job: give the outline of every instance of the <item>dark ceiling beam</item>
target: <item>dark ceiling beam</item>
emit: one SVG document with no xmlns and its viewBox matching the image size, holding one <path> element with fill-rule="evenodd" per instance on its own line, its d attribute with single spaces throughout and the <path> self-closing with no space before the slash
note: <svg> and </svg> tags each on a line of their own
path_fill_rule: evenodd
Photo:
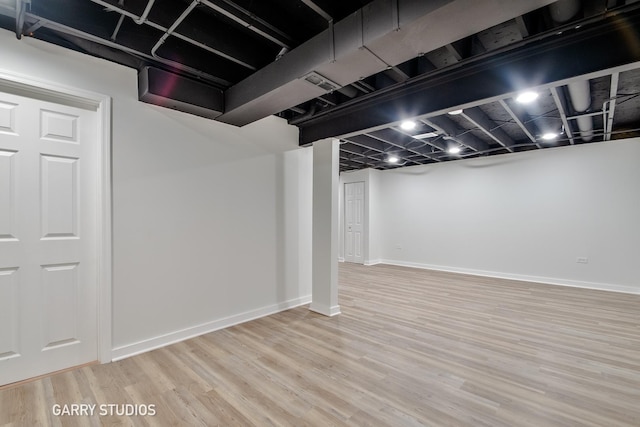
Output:
<svg viewBox="0 0 640 427">
<path fill-rule="evenodd" d="M 387 155 L 392 154 L 405 161 L 415 164 L 421 164 L 409 158 L 409 151 L 402 149 L 400 151 L 391 149 L 385 149 L 383 142 L 376 140 L 366 135 L 356 135 L 344 140 L 351 144 L 356 145 L 365 148 L 372 149 L 376 151 L 380 154 Z M 399 148 L 399 147 L 392 146 L 392 147 Z M 418 155 L 422 157 L 422 155 Z"/>
<path fill-rule="evenodd" d="M 366 133 L 366 135 L 381 141 L 424 157 L 435 160 L 435 153 L 429 150 L 423 145 L 419 147 L 411 147 L 411 145 L 415 143 L 416 140 L 404 134 L 399 133 L 390 128 L 388 129 L 383 129 Z M 418 141 L 422 144 L 425 144 L 421 141 Z"/>
<path fill-rule="evenodd" d="M 354 145 L 353 147 L 349 147 L 350 143 L 348 140 L 346 144 L 341 144 L 340 149 L 343 152 L 358 156 L 367 158 L 371 158 L 370 154 L 378 155 L 381 153 L 364 147 Z"/>
<path fill-rule="evenodd" d="M 238 50 L 230 51 L 234 47 L 230 44 L 226 44 L 225 49 L 217 49 L 174 30 L 171 35 L 193 45 L 243 66 L 252 70 L 256 70 L 256 66 L 250 63 L 251 59 L 247 57 L 245 53 Z M 147 25 L 164 33 L 170 29 L 147 19 L 141 20 L 142 18 L 130 12 L 123 8 L 103 0 L 91 0 L 92 2 L 102 6 L 109 11 L 113 11 L 130 18 L 138 23 Z"/>
<path fill-rule="evenodd" d="M 368 164 L 364 156 L 361 156 L 357 154 L 351 154 L 347 155 L 341 155 L 340 158 L 354 163 L 364 164 Z M 341 152 L 344 153 L 346 152 Z"/>
<path fill-rule="evenodd" d="M 256 16 L 249 11 L 228 0 L 199 0 L 202 4 L 221 14 L 248 29 L 283 48 L 290 49 L 292 40 L 288 35 L 272 25 Z"/>
<path fill-rule="evenodd" d="M 515 144 L 515 142 L 509 135 L 484 113 L 480 107 L 473 107 L 462 111 L 461 116 L 470 122 L 488 136 L 511 152 L 513 152 L 511 146 Z"/>
<path fill-rule="evenodd" d="M 366 163 L 370 161 L 378 162 L 383 161 L 379 158 L 368 155 L 361 154 L 357 153 L 359 152 L 351 151 L 347 148 L 341 148 L 341 156 L 346 159 L 351 160 L 358 161 L 355 159 L 361 158 L 362 160 L 363 158 L 362 163 Z M 349 156 L 345 156 L 346 153 Z"/>
<path fill-rule="evenodd" d="M 341 158 L 340 161 L 341 171 L 344 170 L 349 170 L 358 169 L 362 168 L 361 163 L 354 162 L 348 159 L 345 159 Z"/>
<path fill-rule="evenodd" d="M 242 126 L 270 115 L 275 114 L 318 96 L 324 89 L 306 78 L 309 73 L 316 72 L 342 86 L 383 71 L 389 66 L 397 66 L 437 47 L 453 42 L 463 36 L 491 26 L 553 2 L 553 0 L 529 0 L 525 2 L 512 2 L 508 8 L 495 8 L 494 0 L 477 0 L 464 12 L 474 16 L 461 27 L 455 13 L 469 0 L 441 0 L 435 1 L 413 0 L 372 0 L 325 30 L 304 42 L 277 61 L 272 62 L 225 91 L 226 111 L 215 120 L 238 126 Z M 354 5 L 363 3 L 350 1 L 344 3 Z M 398 20 L 392 19 L 396 11 Z M 425 36 L 425 27 L 429 34 Z"/>
<path fill-rule="evenodd" d="M 488 148 L 488 144 L 465 130 L 460 128 L 454 121 L 445 116 L 438 116 L 427 119 L 422 119 L 425 123 L 437 130 L 441 133 L 445 134 L 445 139 L 448 137 L 455 141 L 456 141 L 475 151 L 482 151 Z"/>
<path fill-rule="evenodd" d="M 499 100 L 500 104 L 506 112 L 510 115 L 514 122 L 518 125 L 528 138 L 540 148 L 540 147 L 534 134 L 537 132 L 534 130 L 529 128 L 525 123 L 532 123 L 526 112 L 521 108 L 514 106 L 509 105 L 506 100 Z"/>
<path fill-rule="evenodd" d="M 40 17 L 26 12 L 25 19 L 25 23 L 33 23 L 32 26 L 44 27 L 57 32 L 93 42 L 99 45 L 106 46 L 133 55 L 138 58 L 142 58 L 162 63 L 169 66 L 173 67 L 173 64 L 153 57 L 147 53 L 141 52 L 135 49 L 127 47 L 109 40 L 103 39 L 94 35 L 69 27 L 51 20 Z M 210 82 L 225 86 L 229 86 L 230 82 L 221 78 L 201 71 L 185 65 L 181 65 L 181 70 Z M 0 5 L 0 14 L 5 14 L 4 8 Z"/>
<path fill-rule="evenodd" d="M 400 129 L 396 127 L 392 127 L 393 130 L 404 135 L 411 137 L 415 141 L 417 141 L 423 145 L 427 145 L 441 151 L 447 151 L 447 146 L 442 141 L 442 136 L 430 138 L 416 138 L 411 134 Z M 421 121 L 422 123 L 426 125 L 425 121 Z M 437 131 L 434 128 L 433 131 Z"/>
<path fill-rule="evenodd" d="M 324 18 L 328 22 L 333 20 L 333 18 L 325 11 L 314 2 L 311 0 L 301 0 L 302 4 L 303 3 L 319 15 Z"/>
<path fill-rule="evenodd" d="M 391 150 L 387 147 L 385 147 L 385 143 L 381 141 L 373 139 L 365 135 L 355 135 L 343 140 L 347 141 L 347 142 L 358 146 L 376 151 L 380 153 L 385 153 Z"/>
<path fill-rule="evenodd" d="M 629 34 L 636 34 L 640 24 L 640 11 L 636 5 L 600 17 L 595 20 L 583 22 L 579 29 L 575 29 L 576 24 L 537 36 L 538 40 L 525 40 L 518 47 L 507 51 L 497 50 L 466 64 L 462 62 L 451 67 L 426 74 L 344 103 L 334 108 L 319 113 L 298 124 L 300 131 L 300 144 L 305 145 L 327 137 L 339 137 L 400 122 L 408 110 L 415 117 L 433 115 L 461 107 L 467 108 L 510 96 L 527 87 L 547 87 L 556 86 L 577 77 L 591 74 L 595 77 L 612 74 L 604 70 L 615 68 L 619 71 L 635 67 L 634 63 L 640 61 L 640 49 L 629 45 Z"/>
</svg>

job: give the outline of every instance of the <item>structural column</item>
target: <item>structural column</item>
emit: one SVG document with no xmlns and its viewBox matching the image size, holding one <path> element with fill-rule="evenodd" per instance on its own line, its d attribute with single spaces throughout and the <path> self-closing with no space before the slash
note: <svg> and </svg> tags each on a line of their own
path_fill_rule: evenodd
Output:
<svg viewBox="0 0 640 427">
<path fill-rule="evenodd" d="M 317 141 L 313 143 L 313 211 L 312 298 L 310 310 L 328 316 L 336 315 L 340 313 L 338 302 L 338 227 L 339 153 L 339 139 L 330 138 Z"/>
</svg>

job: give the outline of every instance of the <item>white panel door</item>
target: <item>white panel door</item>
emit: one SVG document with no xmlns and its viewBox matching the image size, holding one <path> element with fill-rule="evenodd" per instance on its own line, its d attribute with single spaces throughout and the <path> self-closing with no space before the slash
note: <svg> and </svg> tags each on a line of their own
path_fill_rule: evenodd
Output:
<svg viewBox="0 0 640 427">
<path fill-rule="evenodd" d="M 344 193 L 345 195 L 345 228 L 344 232 L 345 240 L 344 244 L 345 250 L 345 261 L 350 262 L 364 264 L 364 254 L 363 256 L 364 243 L 364 182 L 356 182 L 354 183 L 345 183 Z"/>
<path fill-rule="evenodd" d="M 0 92 L 0 385 L 6 384 L 97 360 L 96 186 L 97 182 L 97 118 L 95 112 Z"/>
</svg>

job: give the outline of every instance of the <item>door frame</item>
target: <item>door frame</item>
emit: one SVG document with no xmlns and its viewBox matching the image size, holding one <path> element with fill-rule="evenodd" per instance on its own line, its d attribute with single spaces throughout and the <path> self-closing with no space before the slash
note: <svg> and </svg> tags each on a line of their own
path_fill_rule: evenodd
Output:
<svg viewBox="0 0 640 427">
<path fill-rule="evenodd" d="M 340 231 L 340 248 L 341 256 L 339 260 L 341 262 L 346 262 L 346 195 L 346 187 L 348 184 L 363 183 L 363 220 L 362 243 L 362 257 L 363 259 L 361 265 L 367 265 L 367 261 L 369 257 L 368 248 L 369 234 L 368 221 L 369 217 L 368 206 L 368 189 L 369 183 L 367 178 L 357 176 L 357 177 L 341 179 L 340 186 Z"/>
<path fill-rule="evenodd" d="M 96 211 L 97 215 L 96 221 L 97 289 L 97 356 L 101 363 L 111 362 L 112 358 L 112 228 L 111 137 L 111 97 L 101 94 L 20 75 L 15 75 L 0 69 L 0 91 L 95 111 L 97 115 L 97 135 L 98 149 L 96 197 L 97 201 Z"/>
</svg>

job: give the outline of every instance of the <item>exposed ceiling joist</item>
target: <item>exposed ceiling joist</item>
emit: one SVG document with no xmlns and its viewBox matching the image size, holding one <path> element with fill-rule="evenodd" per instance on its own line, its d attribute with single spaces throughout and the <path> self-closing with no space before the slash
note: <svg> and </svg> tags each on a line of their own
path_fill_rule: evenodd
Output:
<svg viewBox="0 0 640 427">
<path fill-rule="evenodd" d="M 565 106 L 560 97 L 559 90 L 558 88 L 552 87 L 550 90 L 555 103 L 559 113 L 560 113 L 561 118 L 565 132 L 571 144 L 575 144 L 575 142 L 572 129 L 567 119 L 566 110 Z"/>
<path fill-rule="evenodd" d="M 319 15 L 324 18 L 328 22 L 333 20 L 333 18 L 313 1 L 311 0 L 301 0 L 302 2 Z"/>
<path fill-rule="evenodd" d="M 457 69 L 449 69 L 445 72 L 437 71 L 416 77 L 406 82 L 363 97 L 356 102 L 347 102 L 326 112 L 322 112 L 300 123 L 300 144 L 304 145 L 329 136 L 343 136 L 363 130 L 377 128 L 400 121 L 404 111 L 412 111 L 416 117 L 434 115 L 462 107 L 467 108 L 511 96 L 528 87 L 548 88 L 565 84 L 573 79 L 608 75 L 611 69 L 618 71 L 635 68 L 640 59 L 640 49 L 628 49 L 628 35 L 640 27 L 640 10 L 633 9 L 625 13 L 606 15 L 577 29 L 568 29 L 560 34 L 547 34 L 536 42 L 529 42 L 514 50 L 492 55 Z M 403 105 L 403 110 L 399 111 L 397 105 Z M 588 54 L 589 61 L 582 59 Z"/>
<path fill-rule="evenodd" d="M 460 115 L 466 119 L 488 136 L 511 152 L 513 152 L 511 146 L 515 145 L 515 141 L 494 122 L 478 107 L 473 107 L 464 110 Z"/>
<path fill-rule="evenodd" d="M 393 129 L 380 129 L 382 130 L 373 131 L 365 134 L 371 137 L 395 146 L 421 156 L 433 159 L 433 152 L 427 148 L 420 142 L 421 146 L 411 146 L 415 140 L 408 136 L 397 132 Z"/>
<path fill-rule="evenodd" d="M 617 94 L 619 82 L 619 73 L 616 72 L 611 75 L 610 88 L 609 99 L 607 103 L 605 103 L 606 108 L 605 113 L 606 111 L 605 118 L 606 118 L 604 140 L 610 140 L 612 132 L 615 111 L 617 98 Z"/>
<path fill-rule="evenodd" d="M 165 76 L 149 93 L 167 97 L 175 109 L 214 118 L 226 111 L 220 103 L 199 113 L 202 99 L 172 83 L 178 79 L 211 87 L 233 104 L 232 91 L 256 70 L 277 79 L 284 76 L 286 88 L 279 87 L 261 100 L 269 107 L 258 115 L 275 113 L 301 128 L 300 139 L 309 142 L 321 137 L 342 137 L 341 170 L 369 167 L 384 169 L 557 146 L 577 142 L 578 121 L 590 120 L 597 141 L 640 135 L 640 51 L 635 45 L 640 1 L 570 0 L 572 11 L 561 24 L 551 19 L 559 3 L 546 0 L 506 3 L 498 8 L 493 0 L 284 0 L 269 2 L 239 0 L 34 0 L 31 9 L 19 7 L 29 0 L 0 0 L 0 27 L 137 69 Z M 589 108 L 576 110 L 565 87 L 580 82 L 590 81 L 591 102 Z M 514 100 L 524 87 L 536 89 L 540 96 L 531 104 L 523 105 Z M 416 128 L 404 129 L 398 125 L 405 118 L 414 118 Z M 258 95 L 264 87 L 248 85 L 250 95 Z M 457 145 L 471 147 L 458 154 L 447 150 Z M 298 71 L 311 64 L 320 64 L 307 74 Z M 559 131 L 561 121 L 567 137 L 551 137 Z M 279 111 L 276 104 L 282 100 L 289 106 Z M 175 91 L 168 93 L 155 91 L 171 86 Z M 460 116 L 447 115 L 454 110 L 464 110 Z M 295 104 L 298 95 L 306 100 Z M 390 157 L 400 157 L 398 162 L 389 161 Z"/>
<path fill-rule="evenodd" d="M 256 70 L 256 66 L 251 64 L 252 59 L 243 52 L 237 49 L 234 49 L 232 45 L 228 44 L 222 49 L 210 46 L 203 43 L 179 32 L 174 30 L 170 32 L 172 36 L 226 59 L 252 70 Z M 140 25 L 144 24 L 149 26 L 166 34 L 170 29 L 150 20 L 143 15 L 138 16 L 128 11 L 122 7 L 112 4 L 104 0 L 89 0 L 109 10 L 130 18 Z M 114 31 L 112 37 L 117 33 Z"/>
<path fill-rule="evenodd" d="M 204 5 L 234 21 L 270 41 L 283 48 L 289 49 L 291 46 L 291 38 L 286 34 L 274 26 L 256 16 L 252 13 L 232 2 L 227 0 L 198 0 Z"/>
<path fill-rule="evenodd" d="M 512 119 L 520 128 L 524 133 L 532 142 L 537 144 L 537 139 L 529 128 L 525 124 L 526 119 L 520 116 L 505 100 L 502 99 L 498 101 L 500 104 L 509 115 Z M 520 114 L 524 115 L 524 112 L 520 112 Z"/>
<path fill-rule="evenodd" d="M 446 138 L 456 141 L 475 151 L 482 151 L 487 149 L 488 145 L 483 141 L 471 134 L 458 127 L 456 123 L 447 117 L 443 116 L 439 116 L 426 119 L 422 119 L 425 123 L 444 134 Z"/>
<path fill-rule="evenodd" d="M 240 126 L 307 101 L 318 96 L 317 89 L 300 84 L 300 78 L 314 71 L 343 86 L 402 63 L 423 53 L 471 35 L 483 29 L 553 2 L 552 0 L 530 0 L 526 2 L 515 2 L 508 8 L 496 8 L 493 0 L 440 0 L 436 1 L 408 0 L 400 2 L 390 2 L 386 0 L 374 0 L 371 4 L 350 15 L 274 62 L 230 88 L 226 93 L 227 109 L 217 120 Z M 474 19 L 465 20 L 465 25 L 459 25 L 453 13 L 463 9 Z M 423 30 L 428 27 L 440 35 L 436 38 L 424 37 Z M 402 32 L 397 32 L 399 21 L 403 23 Z M 398 23 L 390 18 L 394 13 L 398 16 Z"/>
<path fill-rule="evenodd" d="M 382 143 L 371 138 L 365 135 L 356 135 L 345 140 L 347 143 L 358 146 L 363 148 L 367 148 L 375 150 L 378 153 L 385 156 L 392 154 L 400 159 L 413 164 L 421 164 L 418 162 L 410 159 L 407 154 L 408 152 L 405 150 L 399 150 L 375 148 L 376 143 L 380 143 L 379 148 L 382 144 Z"/>
</svg>

